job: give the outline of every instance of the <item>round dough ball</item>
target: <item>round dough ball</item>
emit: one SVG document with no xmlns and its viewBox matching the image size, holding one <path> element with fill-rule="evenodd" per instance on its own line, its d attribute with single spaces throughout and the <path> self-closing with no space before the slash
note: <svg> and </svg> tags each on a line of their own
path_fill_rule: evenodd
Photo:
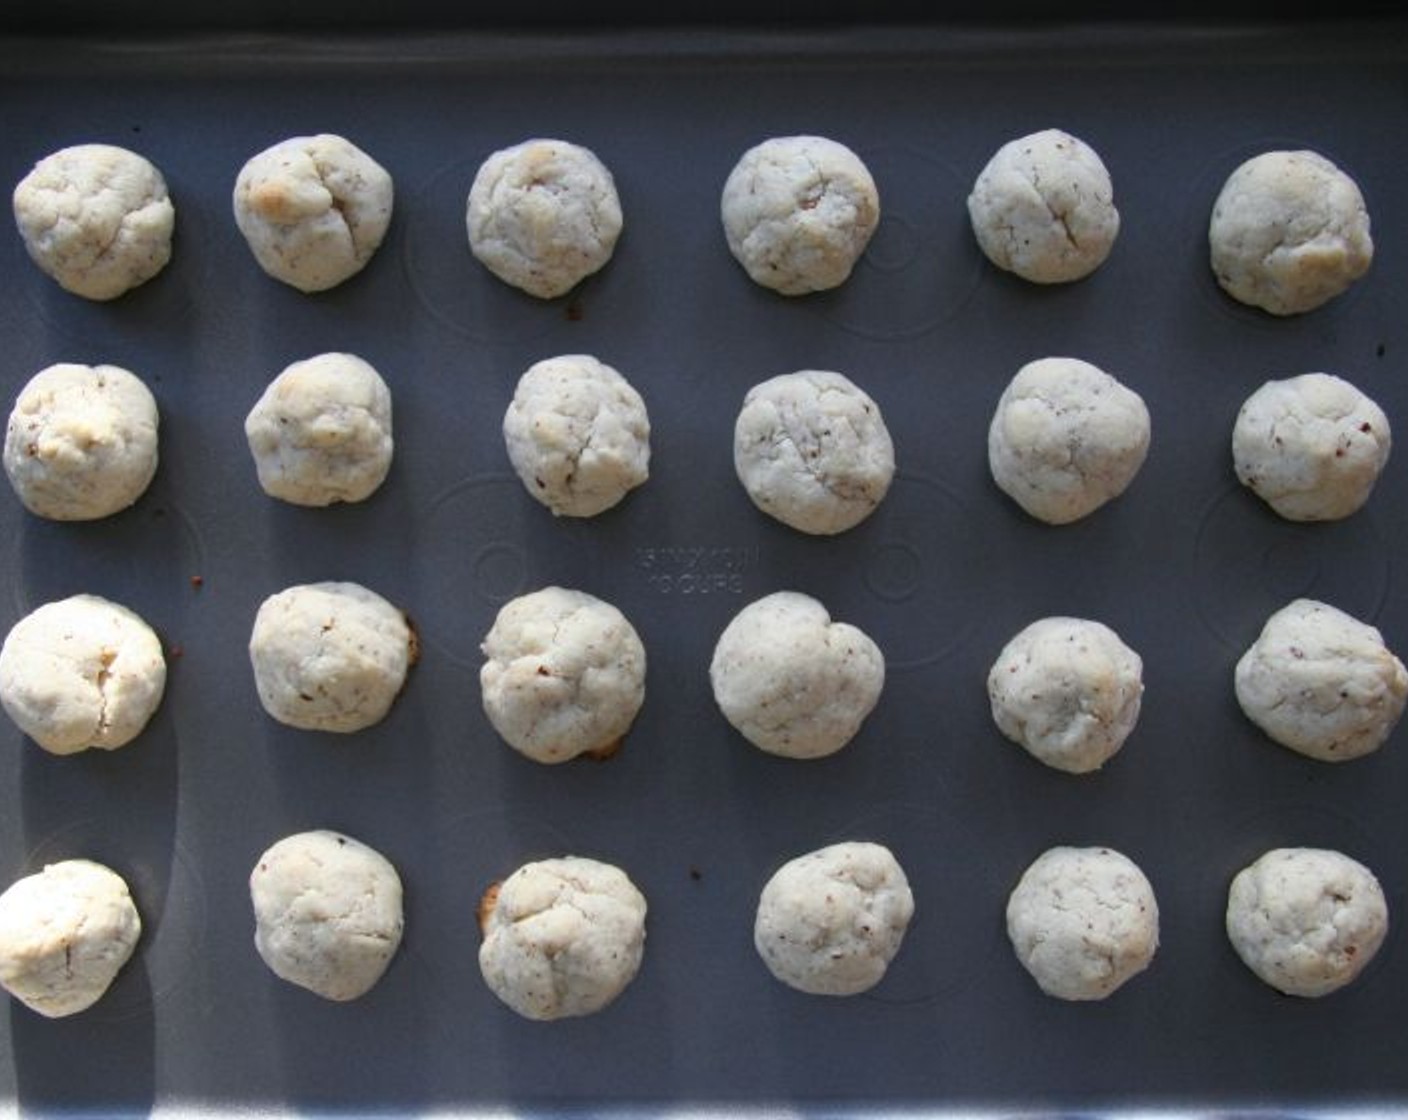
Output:
<svg viewBox="0 0 1408 1120">
<path fill-rule="evenodd" d="M 273 278 L 308 294 L 333 288 L 362 270 L 381 244 L 392 218 L 394 195 L 392 176 L 370 156 L 340 135 L 322 134 L 285 139 L 250 158 L 238 173 L 233 194 L 234 220 L 261 268 Z"/>
<path fill-rule="evenodd" d="M 770 138 L 745 152 L 728 177 L 722 192 L 721 214 L 729 250 L 756 283 L 788 296 L 836 288 L 844 283 L 867 246 L 880 220 L 880 205 L 877 187 L 866 165 L 852 150 L 833 140 L 815 135 Z"/>
<path fill-rule="evenodd" d="M 69 292 L 96 301 L 112 300 L 156 276 L 170 260 L 175 213 L 162 174 L 147 159 L 129 150 L 107 144 L 86 144 L 65 148 L 45 157 L 19 182 L 12 197 L 15 220 L 27 252 L 38 267 Z"/>
<path fill-rule="evenodd" d="M 646 899 L 620 868 L 591 859 L 571 856 L 528 863 L 487 891 L 480 905 L 480 924 L 484 939 L 478 954 L 482 976 L 492 992 L 517 1013 L 532 1020 L 552 1020 L 598 1012 L 614 1001 L 636 975 L 642 960 L 645 938 Z"/>
<path fill-rule="evenodd" d="M 603 759 L 617 752 L 642 705 L 645 697 L 646 653 L 634 627 L 616 607 L 585 592 L 551 586 L 511 600 L 499 612 L 481 647 L 486 659 L 480 673 L 483 707 L 493 727 L 511 747 L 538 763 L 560 763 L 582 754 Z"/>
<path fill-rule="evenodd" d="M 1379 630 L 1330 605 L 1310 599 L 1297 599 L 1270 616 L 1259 636 L 1239 661 L 1235 670 L 1235 692 L 1242 711 L 1274 741 L 1308 757 L 1330 762 L 1348 761 L 1374 752 L 1385 742 L 1397 724 L 1408 701 L 1408 669 L 1386 646 Z"/>
<path fill-rule="evenodd" d="M 1209 228 L 1211 267 L 1221 287 L 1235 299 L 1280 317 L 1311 311 L 1345 291 L 1369 269 L 1373 255 L 1369 216 L 1357 183 L 1329 160 L 1312 151 L 1269 151 L 1244 162 L 1229 176 L 1213 207 Z"/>
<path fill-rule="evenodd" d="M 798 592 L 782 591 L 761 598 L 740 610 L 721 634 L 712 657 L 710 676 L 715 700 L 729 723 L 754 745 L 767 753 L 806 760 L 833 754 L 847 744 L 876 705 L 883 689 L 885 670 L 884 656 L 874 641 L 853 625 L 834 621 L 818 600 Z"/>
<path fill-rule="evenodd" d="M 1097 367 L 1080 359 L 1057 357 L 1036 360 L 1021 367 L 1000 398 L 987 436 L 989 463 L 994 482 L 1030 515 L 1051 525 L 1067 524 L 1088 515 L 1116 497 L 1130 485 L 1147 457 L 1151 433 L 1149 412 L 1140 396 Z"/>
<path fill-rule="evenodd" d="M 1358 510 L 1367 500 L 1390 455 L 1391 435 L 1389 420 L 1377 404 L 1348 382 L 1325 373 L 1310 373 L 1284 380 L 1268 381 L 1249 397 L 1237 415 L 1232 441 L 1235 470 L 1239 480 L 1269 504 L 1281 516 L 1294 521 L 1321 521 L 1343 519 Z"/>
<path fill-rule="evenodd" d="M 591 150 L 566 141 L 551 139 L 533 139 L 491 154 L 478 169 L 467 199 L 466 224 L 471 253 L 499 279 L 540 299 L 561 296 L 609 262 L 624 224 L 613 175 Z"/>
<path fill-rule="evenodd" d="M 329 1000 L 348 1001 L 364 995 L 380 980 L 398 949 L 404 928 L 402 883 L 394 866 L 381 854 L 365 844 L 332 830 L 314 830 L 287 836 L 264 852 L 251 872 L 249 884 L 256 925 L 254 942 L 261 959 L 279 977 Z"/>
<path fill-rule="evenodd" d="M 1009 898 L 1006 915 L 1008 933 L 1018 959 L 1046 994 L 1071 1001 L 1104 999 L 1151 964 L 1159 943 L 1159 913 L 1152 887 L 1136 863 L 1110 848 L 1057 846 L 1048 850 L 1029 866 Z"/>
<path fill-rule="evenodd" d="M 1017 634 L 1003 649 L 988 674 L 988 690 L 993 718 L 1001 732 L 1048 766 L 1070 773 L 1087 773 L 1098 769 L 1120 749 L 1138 720 L 1143 692 L 1141 657 L 1103 623 L 1076 618 L 1052 617 L 1035 621 Z"/>
<path fill-rule="evenodd" d="M 1268 851 L 1234 877 L 1229 890 L 1226 918 L 1227 935 L 1239 957 L 1263 981 L 1286 995 L 1320 998 L 1354 981 L 1377 953 L 1388 931 L 1389 917 L 1385 898 L 1379 882 L 1368 868 L 1338 851 L 1311 848 L 1284 848 Z"/>
<path fill-rule="evenodd" d="M 336 502 L 357 502 L 366 499 L 382 484 L 389 470 L 393 453 L 391 392 L 377 371 L 360 357 L 347 353 L 325 353 L 291 364 L 270 383 L 245 420 L 245 432 L 262 489 L 269 495 L 301 506 L 326 506 Z"/>
<path fill-rule="evenodd" d="M 736 421 L 734 439 L 734 469 L 756 507 L 792 528 L 814 535 L 833 535 L 852 528 L 870 515 L 887 494 L 895 471 L 893 443 L 877 403 L 841 373 L 805 370 L 772 378 L 750 388 Z"/>
<path fill-rule="evenodd" d="M 1079 280 L 1096 270 L 1110 254 L 1120 228 L 1110 175 L 1098 154 L 1083 141 L 1059 129 L 1047 129 L 1010 141 L 999 148 L 978 176 L 966 203 L 979 247 L 994 265 L 1032 282 L 1047 284 Z"/>
<path fill-rule="evenodd" d="M 903 870 L 888 847 L 868 842 L 844 842 L 819 849 L 788 861 L 769 880 L 760 895 L 754 927 L 754 945 L 768 968 L 777 979 L 797 990 L 816 995 L 848 996 L 863 993 L 878 984 L 899 950 L 914 911 L 913 895 Z"/>
<path fill-rule="evenodd" d="M 537 362 L 521 376 L 502 424 L 509 460 L 530 494 L 557 515 L 590 517 L 617 505 L 629 491 L 648 480 L 650 424 L 643 398 L 619 372 L 589 355 L 566 355 Z"/>
<path fill-rule="evenodd" d="M 153 630 L 130 609 L 94 595 L 83 594 L 44 604 L 15 624 L 0 648 L 0 703 L 14 723 L 44 750 L 64 756 L 92 748 L 110 750 L 125 746 L 141 733 L 160 704 L 166 681 L 166 666 L 161 644 Z"/>
<path fill-rule="evenodd" d="M 266 599 L 257 612 L 249 647 L 259 699 L 270 716 L 282 723 L 301 729 L 348 733 L 370 727 L 384 718 L 402 689 L 419 648 L 415 634 L 403 611 L 369 589 L 352 582 L 324 582 L 290 587 Z"/>
<path fill-rule="evenodd" d="M 128 508 L 146 491 L 157 469 L 159 417 L 156 402 L 145 384 L 131 372 L 116 366 L 61 363 L 43 369 L 29 380 L 17 398 L 7 424 L 3 463 L 13 489 L 26 508 L 38 516 L 62 521 L 95 520 Z"/>
</svg>

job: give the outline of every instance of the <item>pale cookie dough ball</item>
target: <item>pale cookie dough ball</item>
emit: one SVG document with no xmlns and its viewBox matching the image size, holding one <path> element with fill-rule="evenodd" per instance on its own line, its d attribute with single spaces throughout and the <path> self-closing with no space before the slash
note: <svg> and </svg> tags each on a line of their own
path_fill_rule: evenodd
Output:
<svg viewBox="0 0 1408 1120">
<path fill-rule="evenodd" d="M 650 425 L 645 403 L 633 386 L 616 370 L 589 355 L 566 355 L 537 362 L 521 376 L 502 425 L 510 462 L 529 493 L 556 515 L 591 517 L 618 504 L 629 491 L 647 481 L 650 456 Z"/>
<path fill-rule="evenodd" d="M 271 496 L 301 506 L 326 506 L 336 502 L 359 502 L 370 496 L 385 480 L 393 457 L 392 402 L 389 388 L 373 366 L 354 354 L 326 353 L 291 364 L 270 383 L 245 420 L 245 432 L 262 489 Z"/>
<path fill-rule="evenodd" d="M 1365 504 L 1390 455 L 1391 433 L 1388 419 L 1376 403 L 1348 382 L 1327 373 L 1310 373 L 1284 380 L 1268 381 L 1247 399 L 1237 416 L 1231 441 L 1237 478 L 1283 517 L 1297 521 L 1325 521 L 1345 518 Z"/>
<path fill-rule="evenodd" d="M 1351 761 L 1379 749 L 1394 729 L 1408 701 L 1408 669 L 1386 646 L 1379 630 L 1323 602 L 1299 598 L 1273 614 L 1235 668 L 1235 692 L 1242 711 L 1274 741 L 1308 757 L 1331 762 Z"/>
<path fill-rule="evenodd" d="M 1052 357 L 1031 362 L 1021 368 L 1000 397 L 988 435 L 989 466 L 995 483 L 1030 515 L 1051 525 L 1067 524 L 1086 516 L 1126 491 L 1145 461 L 1151 438 L 1150 415 L 1141 396 L 1089 362 L 1072 358 Z"/>
<path fill-rule="evenodd" d="M 1351 983 L 1373 959 L 1387 935 L 1389 918 L 1385 895 L 1370 869 L 1338 851 L 1308 848 L 1285 848 L 1268 851 L 1234 878 L 1229 891 L 1226 915 L 1226 932 L 1238 956 L 1261 980 L 1286 995 L 1309 997 L 1322 997 Z"/>
<path fill-rule="evenodd" d="M 27 252 L 38 267 L 71 293 L 96 301 L 112 300 L 157 275 L 169 263 L 175 214 L 163 175 L 147 159 L 124 148 L 103 144 L 86 144 L 62 149 L 40 160 L 14 190 L 13 213 Z"/>
<path fill-rule="evenodd" d="M 481 647 L 486 659 L 480 673 L 483 707 L 493 727 L 511 747 L 539 763 L 560 763 L 582 754 L 603 759 L 617 752 L 645 699 L 646 653 L 634 627 L 616 607 L 585 592 L 551 586 L 511 600 L 499 612 Z"/>
<path fill-rule="evenodd" d="M 306 293 L 329 290 L 362 270 L 380 246 L 391 220 L 395 195 L 390 174 L 368 154 L 340 135 L 297 136 L 278 143 L 251 157 L 238 174 L 233 193 L 234 220 L 261 268 L 271 277 Z"/>
<path fill-rule="evenodd" d="M 484 982 L 496 996 L 521 1016 L 538 1021 L 593 1014 L 610 1005 L 636 976 L 642 960 L 645 940 L 646 899 L 621 869 L 592 859 L 571 856 L 528 863 L 488 890 L 480 904 L 480 924 L 484 939 L 478 954 Z"/>
<path fill-rule="evenodd" d="M 880 205 L 877 187 L 866 165 L 852 150 L 833 140 L 815 135 L 771 138 L 745 152 L 728 177 L 722 193 L 721 214 L 729 250 L 756 283 L 788 296 L 835 288 L 844 283 L 867 246 L 879 222 Z"/>
<path fill-rule="evenodd" d="M 471 253 L 499 279 L 540 299 L 558 297 L 608 264 L 623 226 L 621 205 L 611 173 L 592 151 L 573 143 L 552 139 L 533 139 L 491 154 L 478 169 L 467 199 L 466 224 Z"/>
<path fill-rule="evenodd" d="M 379 595 L 353 582 L 325 582 L 290 587 L 264 600 L 257 613 L 249 648 L 259 698 L 267 713 L 279 722 L 301 729 L 347 733 L 370 727 L 384 718 L 401 691 L 419 650 L 416 635 L 404 613 Z"/>
<path fill-rule="evenodd" d="M 1020 962 L 1048 995 L 1072 1001 L 1104 999 L 1151 964 L 1159 943 L 1159 912 L 1152 887 L 1140 868 L 1125 856 L 1109 848 L 1057 846 L 1048 850 L 1029 866 L 1009 898 L 1006 915 L 1009 938 Z"/>
<path fill-rule="evenodd" d="M 735 424 L 734 459 L 737 475 L 756 507 L 792 528 L 814 535 L 833 535 L 848 530 L 866 519 L 887 495 L 895 470 L 894 446 L 878 405 L 858 386 L 838 372 L 805 370 L 775 377 L 754 386 L 746 396 Z"/>
<path fill-rule="evenodd" d="M 35 1012 L 52 1019 L 85 1011 L 103 996 L 135 949 L 143 926 L 125 880 L 107 867 L 86 859 L 72 859 L 45 866 L 42 871 L 18 880 L 0 895 L 0 986 Z"/>
<path fill-rule="evenodd" d="M 7 424 L 3 463 L 12 488 L 27 509 L 38 516 L 63 521 L 95 520 L 129 508 L 146 491 L 157 469 L 159 416 L 156 402 L 146 385 L 134 374 L 117 366 L 61 363 L 43 369 L 29 380 L 17 397 Z"/>
<path fill-rule="evenodd" d="M 767 753 L 793 758 L 812 759 L 836 753 L 854 737 L 879 700 L 884 684 L 885 662 L 878 645 L 854 625 L 834 621 L 818 600 L 797 592 L 784 591 L 771 594 L 743 607 L 728 624 L 716 644 L 709 671 L 715 700 L 729 723 L 754 745 Z"/>
<path fill-rule="evenodd" d="M 249 884 L 256 925 L 254 942 L 261 959 L 279 977 L 329 1000 L 348 1001 L 364 995 L 380 980 L 398 949 L 404 929 L 402 883 L 394 866 L 380 853 L 356 840 L 330 830 L 315 830 L 286 836 L 262 854 L 250 875 Z"/>
<path fill-rule="evenodd" d="M 994 265 L 1032 282 L 1047 284 L 1079 280 L 1096 270 L 1110 254 L 1120 228 L 1110 175 L 1097 153 L 1083 141 L 1059 129 L 1047 129 L 1011 141 L 1000 147 L 977 178 L 967 201 L 973 231 L 983 252 Z"/>
<path fill-rule="evenodd" d="M 1369 269 L 1373 255 L 1369 216 L 1357 183 L 1330 161 L 1312 151 L 1270 151 L 1246 161 L 1231 174 L 1214 204 L 1209 227 L 1211 266 L 1220 286 L 1237 300 L 1281 317 L 1311 311 L 1345 291 Z"/>
</svg>

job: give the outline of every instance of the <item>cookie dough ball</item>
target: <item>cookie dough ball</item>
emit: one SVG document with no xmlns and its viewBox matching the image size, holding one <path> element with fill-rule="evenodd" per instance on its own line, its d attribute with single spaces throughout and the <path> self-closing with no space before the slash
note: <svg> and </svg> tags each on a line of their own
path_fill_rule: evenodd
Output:
<svg viewBox="0 0 1408 1120">
<path fill-rule="evenodd" d="M 156 276 L 170 260 L 175 212 L 163 176 L 146 158 L 124 148 L 103 144 L 86 144 L 61 149 L 39 161 L 17 186 L 12 197 L 15 220 L 27 252 L 38 267 L 69 292 L 96 301 L 112 300 Z"/>
<path fill-rule="evenodd" d="M 1220 286 L 1235 299 L 1280 317 L 1311 311 L 1343 292 L 1368 271 L 1373 255 L 1370 221 L 1362 195 L 1355 181 L 1330 161 L 1314 151 L 1269 151 L 1244 162 L 1229 176 L 1214 205 L 1209 227 L 1210 264 Z"/>
<path fill-rule="evenodd" d="M 1006 915 L 1008 933 L 1016 956 L 1046 994 L 1073 1001 L 1104 999 L 1151 964 L 1159 943 L 1159 912 L 1152 887 L 1140 868 L 1127 857 L 1109 848 L 1058 846 L 1048 850 L 1029 866 L 1009 898 Z"/>
<path fill-rule="evenodd" d="M 751 388 L 735 423 L 734 460 L 737 475 L 756 507 L 792 528 L 814 535 L 833 535 L 848 530 L 868 518 L 887 494 L 895 471 L 894 446 L 877 403 L 840 372 L 805 370 L 774 377 Z"/>
<path fill-rule="evenodd" d="M 99 519 L 128 508 L 147 490 L 158 465 L 158 409 L 151 392 L 135 374 L 116 366 L 61 363 L 46 368 L 34 375 L 19 393 L 8 421 L 3 456 L 6 473 L 17 496 L 30 512 L 49 519 L 71 521 Z"/>
<path fill-rule="evenodd" d="M 618 371 L 589 355 L 566 355 L 537 362 L 522 375 L 502 424 L 509 460 L 530 494 L 557 515 L 590 517 L 617 505 L 629 491 L 648 480 L 650 425 L 644 399 Z"/>
<path fill-rule="evenodd" d="M 591 150 L 564 140 L 533 139 L 491 154 L 479 168 L 467 198 L 466 226 L 471 253 L 499 279 L 540 299 L 561 296 L 609 262 L 623 226 L 621 206 L 612 174 Z"/>
<path fill-rule="evenodd" d="M 388 473 L 393 454 L 391 393 L 376 369 L 358 356 L 344 353 L 325 353 L 291 364 L 272 381 L 246 418 L 244 429 L 262 489 L 271 496 L 301 506 L 326 506 L 336 502 L 361 502 L 378 489 Z"/>
<path fill-rule="evenodd" d="M 1110 254 L 1120 228 L 1110 175 L 1098 154 L 1081 140 L 1059 129 L 1046 129 L 1011 141 L 1000 147 L 976 179 L 966 204 L 979 246 L 994 266 L 1036 283 L 1049 284 L 1079 280 L 1096 270 Z"/>
<path fill-rule="evenodd" d="M 259 698 L 267 713 L 279 722 L 301 729 L 348 733 L 367 728 L 384 719 L 400 692 L 418 651 L 417 637 L 403 612 L 375 592 L 352 582 L 324 582 L 290 587 L 266 599 L 257 612 L 249 648 Z"/>
<path fill-rule="evenodd" d="M 1323 602 L 1299 598 L 1273 614 L 1235 668 L 1235 692 L 1242 711 L 1274 741 L 1308 757 L 1331 762 L 1351 761 L 1375 751 L 1387 740 L 1403 713 L 1408 697 L 1408 670 L 1386 646 L 1379 630 Z"/>
<path fill-rule="evenodd" d="M 256 925 L 254 943 L 261 958 L 277 976 L 329 1000 L 348 1001 L 364 995 L 380 980 L 398 949 L 404 928 L 402 883 L 395 868 L 383 855 L 361 842 L 334 831 L 316 830 L 286 836 L 262 854 L 250 875 L 249 884 Z"/>
<path fill-rule="evenodd" d="M 1072 774 L 1097 770 L 1119 750 L 1137 723 L 1143 691 L 1141 658 L 1111 629 L 1098 621 L 1053 616 L 1036 621 L 1022 630 L 1006 645 L 989 671 L 988 690 L 993 718 L 1002 733 L 1049 766 Z"/>
<path fill-rule="evenodd" d="M 756 283 L 788 296 L 836 288 L 846 281 L 879 224 L 880 205 L 877 187 L 866 165 L 852 150 L 834 140 L 817 136 L 791 136 L 768 139 L 745 152 L 729 175 L 722 193 L 721 214 L 729 250 Z"/>
<path fill-rule="evenodd" d="M 811 759 L 833 754 L 851 741 L 878 702 L 884 683 L 885 665 L 882 653 L 874 641 L 852 624 L 833 622 L 826 608 L 813 597 L 785 590 L 763 597 L 740 610 L 723 631 L 712 656 L 710 675 L 715 700 L 729 723 L 754 745 L 768 753 L 792 758 Z"/>
<path fill-rule="evenodd" d="M 1142 397 L 1096 366 L 1075 358 L 1053 357 L 1034 361 L 1020 368 L 999 400 L 988 435 L 989 464 L 994 482 L 1030 515 L 1049 524 L 1062 525 L 1083 518 L 1126 491 L 1146 459 L 1151 435 L 1149 414 Z"/>
<path fill-rule="evenodd" d="M 1286 995 L 1320 998 L 1351 983 L 1376 955 L 1386 935 L 1390 916 L 1380 883 L 1368 868 L 1338 851 L 1309 848 L 1283 848 L 1269 851 L 1236 875 L 1229 890 L 1226 918 L 1227 935 L 1239 957 L 1261 980 Z"/>
<path fill-rule="evenodd" d="M 483 940 L 478 957 L 485 983 L 496 996 L 521 1016 L 537 1021 L 593 1014 L 610 1005 L 636 976 L 642 960 L 645 938 L 646 899 L 621 869 L 592 859 L 571 856 L 528 863 L 486 892 L 479 908 Z"/>
<path fill-rule="evenodd" d="M 560 763 L 580 755 L 606 759 L 618 750 L 643 703 L 645 694 L 646 653 L 634 627 L 616 607 L 585 592 L 551 586 L 511 600 L 500 610 L 481 647 L 486 659 L 480 673 L 483 707 L 495 730 L 511 747 L 539 763 Z"/>
<path fill-rule="evenodd" d="M 237 177 L 232 198 L 235 221 L 261 268 L 273 278 L 308 294 L 333 288 L 362 270 L 382 243 L 392 217 L 394 193 L 391 175 L 369 155 L 340 135 L 320 134 L 294 137 L 275 144 L 247 160 Z"/>
</svg>

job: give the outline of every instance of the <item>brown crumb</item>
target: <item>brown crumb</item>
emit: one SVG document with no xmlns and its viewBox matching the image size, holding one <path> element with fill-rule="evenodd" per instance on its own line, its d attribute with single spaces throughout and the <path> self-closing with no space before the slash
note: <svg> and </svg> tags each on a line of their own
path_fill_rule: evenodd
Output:
<svg viewBox="0 0 1408 1120">
<path fill-rule="evenodd" d="M 408 665 L 413 666 L 418 663 L 420 657 L 421 645 L 417 629 L 415 624 L 408 614 L 402 613 L 409 630 L 408 649 Z"/>
<path fill-rule="evenodd" d="M 190 583 L 193 589 L 199 590 L 204 584 L 204 576 L 197 574 L 190 577 Z"/>
<path fill-rule="evenodd" d="M 477 920 L 482 934 L 487 932 L 487 926 L 489 918 L 495 907 L 502 885 L 501 881 L 494 881 L 484 891 L 479 901 L 476 911 Z"/>
<path fill-rule="evenodd" d="M 584 311 L 579 301 L 573 300 L 566 305 L 565 312 L 566 317 L 569 321 L 576 322 L 581 321 L 584 317 Z"/>
<path fill-rule="evenodd" d="M 182 657 L 184 653 L 184 649 L 182 645 L 178 644 L 172 644 L 168 650 L 168 657 L 172 659 L 178 659 Z"/>
</svg>

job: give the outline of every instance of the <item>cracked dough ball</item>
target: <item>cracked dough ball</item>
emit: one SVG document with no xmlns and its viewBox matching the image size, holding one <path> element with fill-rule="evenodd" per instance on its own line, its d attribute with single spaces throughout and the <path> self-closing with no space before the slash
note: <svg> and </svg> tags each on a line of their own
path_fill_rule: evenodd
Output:
<svg viewBox="0 0 1408 1120">
<path fill-rule="evenodd" d="M 145 158 L 124 148 L 103 144 L 87 144 L 65 148 L 45 157 L 18 183 L 13 196 L 14 218 L 28 254 L 38 267 L 69 292 L 96 301 L 113 300 L 157 275 L 170 260 L 175 213 L 161 172 Z"/>
<path fill-rule="evenodd" d="M 1075 358 L 1052 357 L 1031 362 L 1021 368 L 1000 397 L 988 434 L 989 465 L 995 483 L 1030 515 L 1049 524 L 1062 525 L 1085 517 L 1116 497 L 1131 484 L 1147 457 L 1151 433 L 1149 413 L 1141 397 L 1096 366 Z"/>
<path fill-rule="evenodd" d="M 44 866 L 43 871 L 21 878 L 0 895 L 0 986 L 35 1012 L 52 1019 L 79 1013 L 96 1003 L 105 993 L 133 953 L 142 931 L 141 919 L 124 880 L 104 865 L 85 859 L 72 859 Z"/>
<path fill-rule="evenodd" d="M 571 856 L 528 863 L 486 892 L 479 909 L 483 939 L 479 952 L 480 970 L 489 989 L 519 1015 L 536 1021 L 595 1014 L 615 1000 L 636 975 L 642 960 L 645 938 L 646 899 L 621 869 L 592 859 Z"/>
<path fill-rule="evenodd" d="M 1235 668 L 1235 692 L 1242 711 L 1274 741 L 1308 757 L 1330 762 L 1350 761 L 1377 750 L 1394 730 L 1408 701 L 1408 669 L 1386 646 L 1379 630 L 1323 602 L 1299 598 L 1273 614 Z"/>
<path fill-rule="evenodd" d="M 402 688 L 419 649 L 415 633 L 403 612 L 375 592 L 352 582 L 325 582 L 290 587 L 266 599 L 257 612 L 249 647 L 259 697 L 267 713 L 279 722 L 301 729 L 347 733 L 367 728 L 384 719 Z"/>
<path fill-rule="evenodd" d="M 253 156 L 238 173 L 233 194 L 234 219 L 261 268 L 270 276 L 307 294 L 336 287 L 363 269 L 380 245 L 391 221 L 394 197 L 392 176 L 370 156 L 342 136 L 321 134 L 288 138 Z"/>
<path fill-rule="evenodd" d="M 530 494 L 557 515 L 590 517 L 617 505 L 629 491 L 648 480 L 650 425 L 644 399 L 618 371 L 589 355 L 566 355 L 537 362 L 522 375 L 502 424 L 510 463 Z"/>
<path fill-rule="evenodd" d="M 483 707 L 495 730 L 511 747 L 539 763 L 561 763 L 581 754 L 606 759 L 618 750 L 643 703 L 645 694 L 646 653 L 634 627 L 616 607 L 587 593 L 553 586 L 513 599 L 500 610 L 481 647 L 486 659 L 480 673 Z"/>
<path fill-rule="evenodd" d="M 1221 287 L 1235 299 L 1280 317 L 1309 312 L 1344 292 L 1371 267 L 1373 252 L 1369 216 L 1357 183 L 1330 161 L 1313 151 L 1269 151 L 1244 162 L 1229 176 L 1213 207 L 1209 228 L 1211 267 Z"/>
<path fill-rule="evenodd" d="M 754 745 L 767 753 L 793 758 L 811 759 L 833 754 L 849 743 L 878 702 L 884 684 L 885 666 L 883 654 L 874 641 L 853 625 L 833 621 L 823 604 L 803 593 L 783 591 L 761 598 L 740 610 L 721 634 L 712 657 L 710 676 L 715 700 L 729 723 Z"/>
<path fill-rule="evenodd" d="M 1143 691 L 1141 658 L 1103 623 L 1075 618 L 1054 617 L 1037 620 L 1022 630 L 1006 645 L 989 671 L 988 690 L 993 718 L 1001 732 L 1048 766 L 1071 773 L 1087 773 L 1098 769 L 1118 751 L 1132 731 L 1139 716 Z"/>
<path fill-rule="evenodd" d="M 1018 959 L 1046 994 L 1071 1001 L 1104 999 L 1151 964 L 1159 943 L 1159 913 L 1152 887 L 1136 863 L 1110 848 L 1057 846 L 1048 850 L 1029 866 L 1009 898 L 1006 915 L 1008 933 Z"/>
<path fill-rule="evenodd" d="M 366 499 L 382 484 L 389 470 L 393 453 L 391 392 L 377 371 L 359 356 L 343 353 L 325 353 L 291 364 L 271 382 L 245 420 L 245 432 L 262 488 L 269 495 L 301 506 L 326 506 L 336 502 L 357 502 Z"/>
<path fill-rule="evenodd" d="M 866 165 L 852 150 L 833 140 L 815 135 L 771 138 L 745 152 L 728 177 L 722 193 L 721 214 L 729 250 L 756 283 L 788 296 L 836 288 L 846 281 L 869 242 L 879 222 L 880 205 L 877 187 Z"/>
<path fill-rule="evenodd" d="M 981 250 L 995 266 L 1033 282 L 1047 284 L 1079 280 L 1096 270 L 1110 254 L 1120 228 L 1110 175 L 1097 153 L 1083 141 L 1059 129 L 1046 129 L 1003 144 L 980 173 L 966 202 L 972 226 Z"/>
<path fill-rule="evenodd" d="M 1352 982 L 1376 955 L 1387 933 L 1389 918 L 1385 897 L 1377 879 L 1368 868 L 1338 851 L 1307 848 L 1285 848 L 1270 850 L 1236 875 L 1229 890 L 1226 918 L 1227 935 L 1239 957 L 1264 982 L 1288 996 L 1322 997 Z"/>
<path fill-rule="evenodd" d="M 1325 373 L 1310 373 L 1284 380 L 1268 381 L 1249 397 L 1239 412 L 1233 431 L 1232 448 L 1237 478 L 1283 517 L 1297 521 L 1325 521 L 1345 518 L 1365 504 L 1390 455 L 1391 435 L 1389 420 L 1377 404 L 1348 382 Z"/>
<path fill-rule="evenodd" d="M 533 139 L 491 154 L 478 169 L 467 199 L 466 225 L 471 253 L 499 279 L 540 299 L 561 296 L 609 262 L 623 226 L 621 206 L 612 174 L 591 150 L 563 140 Z"/>
<path fill-rule="evenodd" d="M 348 1001 L 364 995 L 380 980 L 398 949 L 404 928 L 402 883 L 394 866 L 383 855 L 357 840 L 330 830 L 315 830 L 286 836 L 263 853 L 251 873 L 249 883 L 256 924 L 254 943 L 260 956 L 275 975 L 331 1001 Z"/>
</svg>

